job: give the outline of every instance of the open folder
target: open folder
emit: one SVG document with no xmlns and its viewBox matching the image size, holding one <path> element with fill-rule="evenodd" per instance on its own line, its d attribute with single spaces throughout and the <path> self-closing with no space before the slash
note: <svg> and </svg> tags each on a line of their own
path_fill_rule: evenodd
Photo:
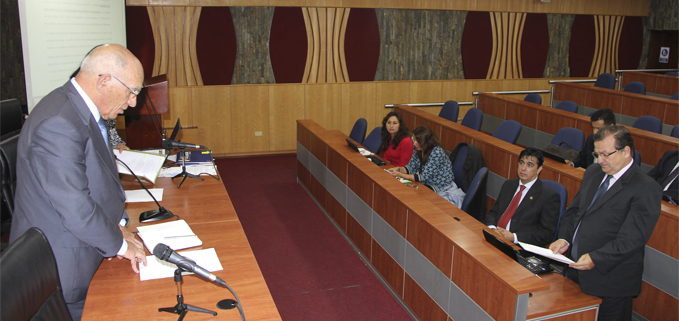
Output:
<svg viewBox="0 0 679 321">
<path fill-rule="evenodd" d="M 183 220 L 179 220 L 169 222 L 137 227 L 138 235 L 143 241 L 147 249 L 152 253 L 155 247 L 158 243 L 164 243 L 175 251 L 192 247 L 201 246 L 203 242 L 193 232 L 187 223 Z"/>
<path fill-rule="evenodd" d="M 157 178 L 161 168 L 165 162 L 166 156 L 162 155 L 158 155 L 142 152 L 129 150 L 125 150 L 121 153 L 114 151 L 117 158 L 129 166 L 132 171 L 139 177 L 143 178 L 154 184 Z M 118 160 L 117 164 L 118 172 L 122 174 L 132 175 L 132 173 L 123 165 Z"/>
</svg>

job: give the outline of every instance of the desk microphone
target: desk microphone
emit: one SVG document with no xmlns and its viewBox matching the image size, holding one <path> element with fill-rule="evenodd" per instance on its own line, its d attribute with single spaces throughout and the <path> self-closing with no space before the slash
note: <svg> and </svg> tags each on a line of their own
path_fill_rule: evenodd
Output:
<svg viewBox="0 0 679 321">
<path fill-rule="evenodd" d="M 162 243 L 159 243 L 154 247 L 153 252 L 154 256 L 164 261 L 175 264 L 181 269 L 188 272 L 192 272 L 217 284 L 226 286 L 226 283 L 220 278 L 196 264 L 193 260 L 183 257 L 166 245 Z"/>
<path fill-rule="evenodd" d="M 172 212 L 166 209 L 160 205 L 151 192 L 147 189 L 143 183 L 131 169 L 130 167 L 121 160 L 114 155 L 115 159 L 127 168 L 130 172 L 137 180 L 143 188 L 144 188 L 154 201 L 159 208 L 156 210 L 152 210 L 141 213 L 139 219 L 140 223 L 151 222 L 166 219 L 176 216 Z"/>
<path fill-rule="evenodd" d="M 163 148 L 169 149 L 170 148 L 191 148 L 202 149 L 206 149 L 206 147 L 201 145 L 192 144 L 181 142 L 177 142 L 172 140 L 166 139 L 162 139 L 162 144 Z"/>
</svg>

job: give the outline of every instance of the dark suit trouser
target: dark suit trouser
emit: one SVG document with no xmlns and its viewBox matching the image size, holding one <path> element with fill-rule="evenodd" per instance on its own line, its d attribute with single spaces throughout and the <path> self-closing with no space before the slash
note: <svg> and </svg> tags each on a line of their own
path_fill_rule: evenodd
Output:
<svg viewBox="0 0 679 321">
<path fill-rule="evenodd" d="M 632 317 L 633 297 L 598 297 L 603 300 L 599 308 L 597 321 L 631 321 Z M 578 270 L 566 267 L 566 276 L 579 285 Z"/>
</svg>

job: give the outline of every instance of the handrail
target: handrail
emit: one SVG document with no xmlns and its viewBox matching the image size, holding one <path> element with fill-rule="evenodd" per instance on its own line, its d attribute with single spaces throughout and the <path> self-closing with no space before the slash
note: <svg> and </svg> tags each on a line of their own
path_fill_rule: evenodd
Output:
<svg viewBox="0 0 679 321">
<path fill-rule="evenodd" d="M 485 92 L 472 92 L 472 95 L 476 96 L 476 105 L 478 108 L 479 100 L 479 94 L 482 93 L 487 93 L 503 95 L 510 94 L 521 94 L 542 93 L 551 93 L 551 91 L 549 90 L 525 90 L 523 91 L 505 91 Z M 552 95 L 553 97 L 553 92 Z"/>
<path fill-rule="evenodd" d="M 561 82 L 578 83 L 589 83 L 596 82 L 596 79 L 585 79 L 581 80 L 552 80 L 548 81 L 549 84 L 553 84 Z M 617 83 L 617 78 L 616 81 Z"/>
<path fill-rule="evenodd" d="M 385 104 L 384 107 L 387 108 L 393 108 L 397 105 L 405 105 L 413 107 L 419 107 L 438 106 L 442 106 L 445 104 L 443 103 L 411 103 L 413 104 Z M 458 105 L 461 106 L 474 105 L 474 103 L 472 102 L 458 102 Z"/>
<path fill-rule="evenodd" d="M 622 80 L 624 76 L 624 72 L 632 72 L 636 71 L 641 72 L 664 72 L 679 71 L 679 69 L 637 69 L 633 70 L 615 70 L 615 74 L 619 74 L 619 78 L 621 79 L 618 84 L 618 90 L 622 90 Z"/>
</svg>

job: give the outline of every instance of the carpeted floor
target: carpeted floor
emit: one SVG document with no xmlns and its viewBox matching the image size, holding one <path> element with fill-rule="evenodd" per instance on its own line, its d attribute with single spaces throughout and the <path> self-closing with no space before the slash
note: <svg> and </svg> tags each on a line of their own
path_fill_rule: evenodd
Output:
<svg viewBox="0 0 679 321">
<path fill-rule="evenodd" d="M 308 320 L 411 320 L 408 316 L 365 265 L 296 181 L 296 155 L 227 159 L 216 160 L 219 171 L 277 307 L 283 319 L 299 321 Z"/>
</svg>

